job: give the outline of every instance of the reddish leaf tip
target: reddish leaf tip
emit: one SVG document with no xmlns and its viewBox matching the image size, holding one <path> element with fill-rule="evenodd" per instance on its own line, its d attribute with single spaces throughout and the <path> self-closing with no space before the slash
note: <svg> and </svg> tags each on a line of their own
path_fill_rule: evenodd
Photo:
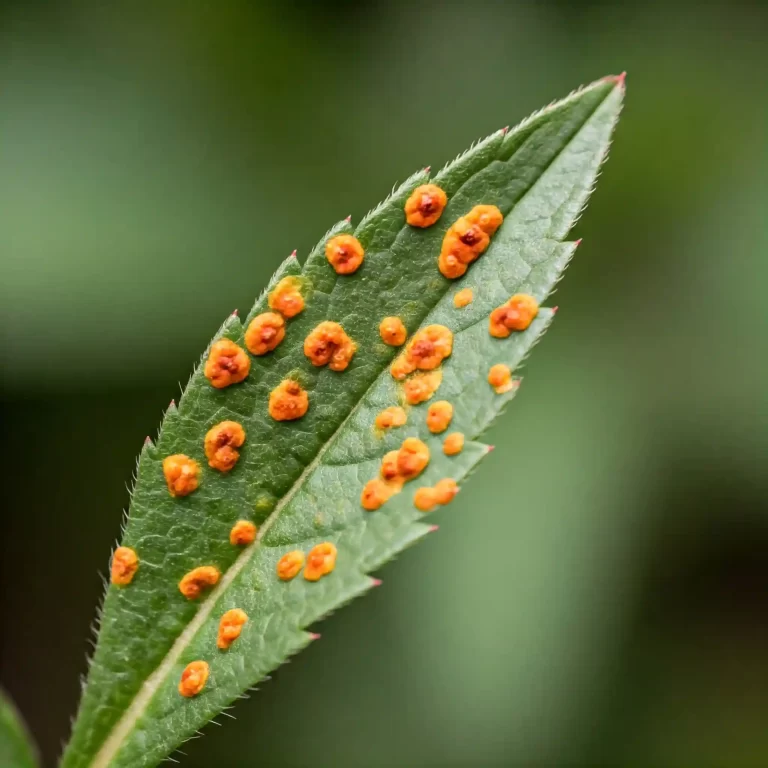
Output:
<svg viewBox="0 0 768 768">
<path fill-rule="evenodd" d="M 621 74 L 608 76 L 602 79 L 606 82 L 613 82 L 617 86 L 623 89 L 625 88 L 625 82 L 627 73 L 624 70 Z"/>
<path fill-rule="evenodd" d="M 427 166 L 424 168 L 424 172 L 429 173 L 430 173 L 431 169 L 431 166 Z"/>
<path fill-rule="evenodd" d="M 583 238 L 580 238 L 574 242 L 574 246 L 577 247 L 579 247 L 583 240 Z"/>
<path fill-rule="evenodd" d="M 377 578 L 372 578 L 371 581 L 371 586 L 374 587 L 378 587 L 382 585 L 382 580 Z"/>
<path fill-rule="evenodd" d="M 559 305 L 558 307 L 557 305 L 553 307 L 552 310 L 553 315 L 557 313 L 559 309 Z"/>
<path fill-rule="evenodd" d="M 232 317 L 237 317 L 238 315 L 238 309 L 234 309 L 232 313 L 231 314 Z"/>
<path fill-rule="evenodd" d="M 292 258 L 296 258 L 297 256 L 297 250 L 295 249 L 291 252 L 290 257 Z"/>
<path fill-rule="evenodd" d="M 145 445 L 148 445 L 152 443 L 150 436 L 146 436 L 144 442 Z"/>
<path fill-rule="evenodd" d="M 430 526 L 429 527 L 428 532 L 433 533 L 431 532 L 435 532 L 439 529 L 439 525 L 435 524 Z"/>
<path fill-rule="evenodd" d="M 321 634 L 315 633 L 309 633 L 310 639 L 310 640 L 315 641 L 320 639 L 321 638 Z"/>
<path fill-rule="evenodd" d="M 347 215 L 349 216 L 345 217 L 344 221 L 348 223 L 351 222 L 351 215 Z"/>
<path fill-rule="evenodd" d="M 488 445 L 487 448 L 487 453 L 489 453 L 495 450 L 495 446 L 493 445 Z"/>
<path fill-rule="evenodd" d="M 173 399 L 170 401 L 169 408 L 175 407 L 175 399 Z"/>
</svg>

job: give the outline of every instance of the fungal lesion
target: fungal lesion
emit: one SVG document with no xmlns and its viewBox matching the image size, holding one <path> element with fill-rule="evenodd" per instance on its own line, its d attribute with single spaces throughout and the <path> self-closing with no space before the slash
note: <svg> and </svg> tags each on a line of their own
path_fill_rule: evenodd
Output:
<svg viewBox="0 0 768 768">
<path fill-rule="evenodd" d="M 514 294 L 507 302 L 491 311 L 489 318 L 489 334 L 496 338 L 508 338 L 513 331 L 521 332 L 528 328 L 538 314 L 539 304 L 533 296 L 526 294 Z"/>
<path fill-rule="evenodd" d="M 365 484 L 361 494 L 361 504 L 365 510 L 372 511 L 378 509 L 394 495 L 401 491 L 405 483 L 414 479 L 422 473 L 430 461 L 430 452 L 428 446 L 422 441 L 414 436 L 405 439 L 398 450 L 388 452 L 382 459 L 380 470 L 380 476 L 372 479 Z"/>
<path fill-rule="evenodd" d="M 284 554 L 278 561 L 276 567 L 278 578 L 283 581 L 288 581 L 294 578 L 301 570 L 305 562 L 305 558 L 304 553 L 300 550 L 294 550 Z"/>
<path fill-rule="evenodd" d="M 207 662 L 201 660 L 197 660 L 189 663 L 182 672 L 178 688 L 180 694 L 187 698 L 196 696 L 202 691 L 206 684 L 209 676 L 210 670 Z"/>
<path fill-rule="evenodd" d="M 349 234 L 340 234 L 329 239 L 325 247 L 326 258 L 338 275 L 350 275 L 357 271 L 364 261 L 365 251 L 360 241 L 355 237 Z"/>
<path fill-rule="evenodd" d="M 316 582 L 324 576 L 329 574 L 335 569 L 337 554 L 337 548 L 332 542 L 324 542 L 313 547 L 307 555 L 306 564 L 303 575 L 305 580 L 312 582 Z"/>
<path fill-rule="evenodd" d="M 184 497 L 195 491 L 199 486 L 199 480 L 201 471 L 199 463 L 185 454 L 174 454 L 165 458 L 162 463 L 163 472 L 170 495 L 174 497 Z"/>
<path fill-rule="evenodd" d="M 295 276 L 286 276 L 280 280 L 268 294 L 268 304 L 271 309 L 279 313 L 286 318 L 293 318 L 304 310 L 305 306 L 305 302 L 302 293 L 302 283 L 301 279 Z"/>
<path fill-rule="evenodd" d="M 115 551 L 112 558 L 110 573 L 110 580 L 112 584 L 119 586 L 125 586 L 131 583 L 139 567 L 139 559 L 137 554 L 134 549 L 124 546 L 120 546 Z"/>
<path fill-rule="evenodd" d="M 434 371 L 416 373 L 408 378 L 402 385 L 402 394 L 405 401 L 408 405 L 416 405 L 430 399 L 438 390 L 442 381 L 442 370 L 439 369 Z"/>
<path fill-rule="evenodd" d="M 400 382 L 416 370 L 426 371 L 435 370 L 443 360 L 451 355 L 453 346 L 453 332 L 445 326 L 438 324 L 432 324 L 415 332 L 405 348 L 392 363 L 390 370 L 391 376 Z"/>
<path fill-rule="evenodd" d="M 428 429 L 434 434 L 438 434 L 446 430 L 452 421 L 453 415 L 453 407 L 450 402 L 443 400 L 431 404 L 428 409 L 427 413 L 426 422 Z"/>
<path fill-rule="evenodd" d="M 220 339 L 212 344 L 204 369 L 204 374 L 214 388 L 221 389 L 241 382 L 248 376 L 250 369 L 250 359 L 244 350 L 234 342 L 228 339 Z"/>
<path fill-rule="evenodd" d="M 247 546 L 251 544 L 255 541 L 258 531 L 257 526 L 249 520 L 238 520 L 234 525 L 230 531 L 229 540 L 233 546 Z"/>
<path fill-rule="evenodd" d="M 314 367 L 321 367 L 327 365 L 329 369 L 339 372 L 344 371 L 349 365 L 357 349 L 355 342 L 351 339 L 339 323 L 332 321 L 323 321 L 310 332 L 304 343 L 304 353 Z"/>
<path fill-rule="evenodd" d="M 223 614 L 220 620 L 217 636 L 217 647 L 221 650 L 227 650 L 240 635 L 244 626 L 248 620 L 248 615 L 241 609 L 235 608 L 227 611 Z"/>
<path fill-rule="evenodd" d="M 386 430 L 403 426 L 407 423 L 407 415 L 404 409 L 399 406 L 391 406 L 378 413 L 375 419 L 375 426 L 380 430 Z"/>
<path fill-rule="evenodd" d="M 384 343 L 390 346 L 400 346 L 406 341 L 407 335 L 407 330 L 401 318 L 397 316 L 387 316 L 380 322 L 379 329 L 380 337 Z"/>
<path fill-rule="evenodd" d="M 502 394 L 511 391 L 515 385 L 510 368 L 504 364 L 500 363 L 492 366 L 487 377 L 488 382 L 497 394 Z"/>
<path fill-rule="evenodd" d="M 415 507 L 421 511 L 426 512 L 432 511 L 439 505 L 445 505 L 451 502 L 459 490 L 458 485 L 452 478 L 445 478 L 437 482 L 436 486 L 425 486 L 421 487 L 415 492 L 413 500 Z"/>
<path fill-rule="evenodd" d="M 430 183 L 416 187 L 410 195 L 405 204 L 404 208 L 407 223 L 411 226 L 422 228 L 430 227 L 438 221 L 444 210 L 448 199 L 444 190 L 438 186 Z"/>
<path fill-rule="evenodd" d="M 219 569 L 213 566 L 200 566 L 195 568 L 183 576 L 178 585 L 180 593 L 189 600 L 193 600 L 199 598 L 203 591 L 217 584 L 221 575 Z"/>
<path fill-rule="evenodd" d="M 263 356 L 277 348 L 285 337 L 285 321 L 282 315 L 276 312 L 266 312 L 258 315 L 251 320 L 245 333 L 245 343 L 248 350 L 255 356 Z"/>
<path fill-rule="evenodd" d="M 288 377 L 273 389 L 269 397 L 268 410 L 271 417 L 277 421 L 289 421 L 299 419 L 305 415 L 309 406 L 309 400 L 308 393 L 297 380 Z"/>
<path fill-rule="evenodd" d="M 213 468 L 222 472 L 228 472 L 232 470 L 240 458 L 239 448 L 244 444 L 246 435 L 242 425 L 234 421 L 227 420 L 219 423 L 210 429 L 207 433 L 204 440 L 204 449 L 209 465 Z"/>
<path fill-rule="evenodd" d="M 491 238 L 503 221 L 503 215 L 497 207 L 492 205 L 477 205 L 465 215 L 456 220 L 445 234 L 438 259 L 438 268 L 443 276 L 450 279 L 455 279 L 464 275 L 470 265 L 488 248 Z"/>
</svg>

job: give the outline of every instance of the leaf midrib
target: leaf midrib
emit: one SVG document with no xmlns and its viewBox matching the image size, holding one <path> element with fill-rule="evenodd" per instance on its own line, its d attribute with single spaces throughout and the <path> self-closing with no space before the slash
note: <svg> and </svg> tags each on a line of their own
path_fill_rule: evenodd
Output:
<svg viewBox="0 0 768 768">
<path fill-rule="evenodd" d="M 370 391 L 376 386 L 381 375 L 386 374 L 387 365 L 373 379 L 358 401 L 282 498 L 260 528 L 255 542 L 244 550 L 224 574 L 218 584 L 208 595 L 193 618 L 176 639 L 168 652 L 156 669 L 143 683 L 141 689 L 102 745 L 91 763 L 91 768 L 108 768 L 110 763 L 116 756 L 130 733 L 165 680 L 195 636 L 209 618 L 218 600 L 234 581 L 260 549 L 261 541 L 284 509 L 302 487 L 307 477 L 313 473 L 338 436 L 361 407 Z M 517 199 L 506 216 L 505 220 L 527 196 L 552 165 L 576 138 L 585 124 L 593 117 L 604 100 L 600 100 L 595 106 L 580 126 L 562 147 L 542 169 L 540 173 Z M 419 325 L 450 291 L 453 283 L 447 283 L 433 307 L 426 311 L 419 321 Z M 526 145 L 524 140 L 504 162 L 508 162 Z M 514 129 L 519 129 L 539 115 L 533 115 Z M 453 197 L 470 181 L 471 176 L 454 192 Z M 391 242 L 395 242 L 407 226 L 403 226 Z M 337 280 L 329 296 L 337 290 Z M 440 178 L 437 173 L 435 183 Z"/>
</svg>

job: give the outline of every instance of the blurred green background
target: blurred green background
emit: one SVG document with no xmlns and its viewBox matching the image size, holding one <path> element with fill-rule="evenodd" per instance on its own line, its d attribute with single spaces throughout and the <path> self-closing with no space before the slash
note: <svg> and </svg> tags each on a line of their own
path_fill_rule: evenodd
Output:
<svg viewBox="0 0 768 768">
<path fill-rule="evenodd" d="M 0 679 L 17 701 L 51 765 L 76 707 L 92 621 L 137 453 L 220 322 L 235 306 L 245 311 L 277 265 L 295 247 L 302 258 L 330 224 L 349 214 L 358 219 L 417 167 L 442 165 L 473 140 L 602 75 L 629 70 L 627 103 L 608 165 L 577 234 L 585 239 L 557 295 L 559 318 L 529 363 L 521 395 L 486 438 L 498 446 L 452 506 L 439 514 L 440 532 L 379 572 L 385 586 L 321 624 L 322 640 L 283 668 L 227 721 L 185 746 L 184 766 L 366 767 L 413 766 L 768 766 L 768 439 L 766 282 L 768 278 L 768 4 L 738 3 L 411 2 L 48 2 L 17 1 L 0 5 L 0 312 L 2 319 L 0 401 L 4 463 L 0 533 Z"/>
</svg>

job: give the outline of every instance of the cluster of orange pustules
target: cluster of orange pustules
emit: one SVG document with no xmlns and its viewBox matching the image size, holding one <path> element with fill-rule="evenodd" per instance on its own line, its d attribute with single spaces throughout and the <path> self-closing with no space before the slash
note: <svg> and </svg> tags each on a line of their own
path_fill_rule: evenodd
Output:
<svg viewBox="0 0 768 768">
<path fill-rule="evenodd" d="M 276 567 L 278 577 L 285 582 L 294 578 L 304 567 L 304 576 L 305 580 L 313 582 L 317 581 L 324 576 L 330 574 L 335 568 L 337 556 L 337 548 L 332 542 L 322 542 L 312 548 L 306 556 L 301 550 L 294 550 L 286 553 L 279 560 Z"/>
<path fill-rule="evenodd" d="M 437 324 L 432 324 L 416 332 L 400 354 L 393 362 L 390 368 L 391 375 L 397 380 L 403 380 L 411 373 L 417 370 L 428 371 L 433 370 L 439 366 L 446 357 L 451 355 L 453 343 L 453 334 L 447 327 Z"/>
<path fill-rule="evenodd" d="M 304 354 L 314 366 L 319 367 L 327 365 L 331 370 L 342 371 L 347 368 L 356 350 L 356 345 L 347 334 L 339 323 L 332 321 L 323 321 L 310 332 L 304 342 Z"/>
<path fill-rule="evenodd" d="M 427 512 L 432 510 L 438 505 L 446 505 L 455 497 L 459 489 L 457 484 L 452 478 L 446 478 L 441 480 L 433 487 L 425 486 L 418 489 L 414 495 L 414 505 L 421 511 Z"/>
<path fill-rule="evenodd" d="M 449 401 L 442 400 L 431 404 L 428 409 L 426 420 L 428 429 L 434 434 L 438 434 L 446 430 L 452 421 L 453 415 L 453 407 Z"/>
<path fill-rule="evenodd" d="M 375 424 L 378 429 L 388 429 L 402 426 L 406 424 L 407 420 L 407 415 L 404 409 L 399 406 L 391 406 L 378 413 L 375 419 Z"/>
<path fill-rule="evenodd" d="M 246 436 L 243 427 L 237 422 L 228 420 L 219 423 L 210 429 L 207 433 L 204 440 L 204 450 L 210 466 L 222 472 L 228 472 L 233 468 L 239 459 L 240 455 L 238 448 L 242 447 Z"/>
<path fill-rule="evenodd" d="M 429 463 L 430 457 L 429 449 L 425 443 L 414 437 L 409 437 L 404 440 L 399 450 L 391 451 L 384 455 L 381 463 L 380 476 L 369 481 L 365 486 L 361 495 L 361 503 L 364 508 L 371 511 L 378 509 L 392 496 L 401 491 L 404 483 L 417 477 Z"/>
<path fill-rule="evenodd" d="M 539 306 L 535 298 L 527 294 L 515 294 L 504 304 L 491 311 L 489 319 L 489 331 L 491 336 L 498 338 L 506 338 L 514 331 L 523 331 L 527 329 L 538 314 Z"/>
<path fill-rule="evenodd" d="M 497 394 L 502 394 L 513 389 L 515 385 L 509 367 L 504 364 L 495 364 L 489 371 L 487 379 L 489 384 L 492 386 Z"/>
<path fill-rule="evenodd" d="M 461 217 L 449 228 L 444 237 L 438 262 L 439 271 L 447 278 L 454 279 L 465 274 L 469 265 L 479 257 L 487 248 L 491 238 L 503 221 L 503 215 L 497 207 L 492 205 L 477 205 L 466 215 Z"/>
</svg>

